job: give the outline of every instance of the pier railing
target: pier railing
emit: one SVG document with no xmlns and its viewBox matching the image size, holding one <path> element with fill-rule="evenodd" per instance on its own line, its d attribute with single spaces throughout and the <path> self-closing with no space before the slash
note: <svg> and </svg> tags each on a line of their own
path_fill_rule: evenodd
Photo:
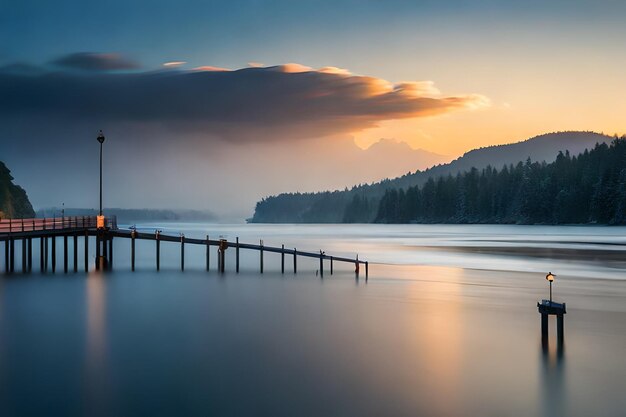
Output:
<svg viewBox="0 0 626 417">
<path fill-rule="evenodd" d="M 6 234 L 26 232 L 54 230 L 66 230 L 89 229 L 97 227 L 97 216 L 63 216 L 65 217 L 42 218 L 20 219 L 0 219 L 0 234 Z M 117 221 L 116 216 L 107 216 L 105 219 L 105 226 L 113 230 L 117 229 Z"/>
</svg>

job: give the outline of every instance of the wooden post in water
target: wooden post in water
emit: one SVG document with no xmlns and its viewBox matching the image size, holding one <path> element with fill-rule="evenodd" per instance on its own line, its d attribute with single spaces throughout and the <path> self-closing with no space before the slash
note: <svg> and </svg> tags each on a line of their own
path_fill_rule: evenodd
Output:
<svg viewBox="0 0 626 417">
<path fill-rule="evenodd" d="M 29 237 L 28 240 L 28 271 L 31 272 L 32 270 L 32 238 Z"/>
<path fill-rule="evenodd" d="M 45 251 L 44 258 L 44 271 L 47 272 L 48 270 L 48 266 L 49 260 L 48 262 L 49 245 L 49 241 L 48 237 L 44 237 L 44 253 Z"/>
<path fill-rule="evenodd" d="M 218 259 L 219 261 L 218 266 L 219 272 L 224 273 L 225 271 L 225 252 L 227 248 L 227 244 L 228 244 L 226 239 L 220 239 L 220 241 L 218 249 Z"/>
<path fill-rule="evenodd" d="M 324 275 L 323 264 L 323 257 L 324 255 L 322 251 L 320 250 L 319 260 L 320 264 L 320 276 L 322 279 Z"/>
<path fill-rule="evenodd" d="M 131 233 L 131 271 L 135 271 L 135 248 L 136 232 L 134 229 Z"/>
<path fill-rule="evenodd" d="M 106 234 L 103 233 L 103 236 L 101 240 L 102 248 L 102 270 L 108 270 L 108 243 Z"/>
<path fill-rule="evenodd" d="M 239 273 L 239 239 L 240 238 L 236 237 L 236 273 Z"/>
<path fill-rule="evenodd" d="M 366 261 L 365 263 L 366 279 L 366 283 L 368 279 L 368 261 Z"/>
<path fill-rule="evenodd" d="M 51 238 L 51 261 L 52 273 L 55 273 L 56 269 L 56 237 L 54 234 Z"/>
<path fill-rule="evenodd" d="M 359 273 L 360 265 L 358 257 L 358 253 L 356 256 L 355 265 L 355 274 L 357 278 L 359 277 Z"/>
<path fill-rule="evenodd" d="M 63 236 L 64 251 L 63 255 L 64 263 L 64 273 L 68 273 L 68 236 L 66 235 Z"/>
<path fill-rule="evenodd" d="M 88 266 L 89 260 L 89 256 L 88 258 L 89 250 L 89 235 L 88 230 L 85 230 L 84 243 L 84 265 L 85 273 L 89 273 L 89 264 Z"/>
<path fill-rule="evenodd" d="M 263 246 L 263 240 L 260 240 L 260 273 L 263 274 L 263 266 L 264 268 L 263 261 L 263 253 L 264 255 Z"/>
<path fill-rule="evenodd" d="M 206 271 L 209 271 L 210 269 L 210 248 L 209 235 L 206 235 Z"/>
<path fill-rule="evenodd" d="M 22 251 L 22 273 L 26 273 L 27 271 L 27 256 L 26 239 L 22 237 L 21 241 Z M 22 221 L 22 226 L 23 224 L 23 219 Z"/>
<path fill-rule="evenodd" d="M 8 239 L 4 241 L 5 261 L 5 273 L 9 274 L 9 243 Z"/>
<path fill-rule="evenodd" d="M 282 244 L 281 249 L 281 273 L 284 274 L 285 268 L 285 257 L 284 244 Z"/>
<path fill-rule="evenodd" d="M 294 248 L 293 261 L 293 266 L 294 274 L 297 274 L 297 250 L 298 249 Z"/>
<path fill-rule="evenodd" d="M 101 243 L 100 234 L 101 233 L 97 232 L 96 237 L 96 259 L 95 268 L 98 272 L 100 270 L 101 254 Z"/>
<path fill-rule="evenodd" d="M 185 258 L 184 250 L 185 246 L 185 239 L 184 234 L 182 234 L 180 235 L 181 243 L 181 271 L 184 271 L 185 266 L 184 262 Z"/>
<path fill-rule="evenodd" d="M 330 256 L 330 272 L 332 276 L 333 274 L 333 258 L 334 257 Z"/>
<path fill-rule="evenodd" d="M 558 348 L 562 350 L 564 343 L 564 314 L 566 314 L 566 304 L 553 302 L 552 300 L 547 300 L 543 299 L 541 303 L 537 303 L 538 311 L 541 316 L 541 324 L 542 346 L 545 351 L 548 346 L 549 331 L 548 328 L 548 321 L 549 315 L 555 315 L 557 319 L 557 336 Z"/>
<path fill-rule="evenodd" d="M 43 236 L 39 238 L 40 244 L 40 272 L 44 273 L 44 238 Z"/>
<path fill-rule="evenodd" d="M 75 233 L 73 233 L 73 267 L 74 273 L 78 273 L 78 235 L 75 231 Z"/>
<path fill-rule="evenodd" d="M 156 270 L 159 271 L 160 269 L 160 241 L 159 236 L 160 232 L 158 231 L 157 230 L 155 234 L 156 250 Z"/>
<path fill-rule="evenodd" d="M 109 250 L 109 255 L 107 264 L 107 268 L 108 270 L 112 270 L 113 268 L 113 236 L 109 236 L 108 238 Z"/>
<path fill-rule="evenodd" d="M 13 238 L 11 238 L 10 241 L 10 272 L 13 273 L 15 269 L 15 242 Z"/>
</svg>

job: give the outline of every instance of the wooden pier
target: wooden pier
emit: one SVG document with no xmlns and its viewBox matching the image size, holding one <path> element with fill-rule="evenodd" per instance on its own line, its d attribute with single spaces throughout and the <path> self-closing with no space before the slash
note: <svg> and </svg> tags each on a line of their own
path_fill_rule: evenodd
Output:
<svg viewBox="0 0 626 417">
<path fill-rule="evenodd" d="M 240 250 L 256 251 L 259 255 L 259 269 L 262 274 L 264 270 L 264 256 L 265 252 L 280 254 L 281 273 L 285 274 L 285 256 L 293 256 L 293 273 L 297 274 L 297 257 L 319 259 L 319 275 L 324 278 L 325 260 L 329 265 L 330 274 L 334 274 L 334 261 L 354 265 L 355 273 L 358 277 L 361 265 L 365 266 L 365 279 L 369 274 L 369 263 L 361 260 L 328 255 L 323 251 L 309 252 L 286 248 L 283 244 L 279 247 L 266 246 L 261 239 L 258 245 L 240 242 L 238 236 L 233 243 L 225 239 L 210 239 L 208 234 L 205 239 L 189 238 L 183 235 L 167 235 L 158 230 L 152 233 L 117 228 L 116 217 L 106 217 L 104 227 L 98 227 L 98 216 L 77 216 L 72 217 L 29 219 L 10 219 L 0 220 L 0 242 L 4 242 L 5 274 L 15 273 L 15 262 L 16 257 L 15 242 L 21 242 L 21 272 L 27 273 L 32 271 L 33 239 L 39 239 L 40 272 L 56 272 L 56 252 L 57 238 L 62 239 L 63 263 L 63 273 L 69 273 L 69 263 L 68 240 L 73 240 L 72 255 L 72 272 L 78 272 L 78 242 L 82 239 L 84 251 L 84 271 L 89 272 L 89 237 L 96 237 L 96 253 L 95 270 L 112 270 L 114 259 L 113 238 L 129 239 L 130 245 L 131 271 L 135 271 L 136 257 L 136 240 L 155 241 L 155 269 L 160 271 L 161 241 L 180 244 L 180 269 L 185 271 L 185 245 L 206 246 L 206 270 L 209 271 L 211 246 L 217 248 L 218 271 L 223 273 L 226 269 L 226 249 L 235 248 L 235 272 L 240 273 Z"/>
</svg>

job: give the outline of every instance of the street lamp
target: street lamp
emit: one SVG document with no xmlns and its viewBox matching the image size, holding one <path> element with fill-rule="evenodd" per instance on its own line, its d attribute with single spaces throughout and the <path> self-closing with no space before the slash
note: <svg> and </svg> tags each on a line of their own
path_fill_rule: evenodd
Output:
<svg viewBox="0 0 626 417">
<path fill-rule="evenodd" d="M 550 271 L 546 276 L 546 280 L 550 281 L 549 282 L 550 288 L 550 306 L 552 303 L 552 284 L 554 280 L 555 276 Z"/>
<path fill-rule="evenodd" d="M 102 130 L 100 130 L 97 139 L 100 144 L 100 185 L 99 190 L 100 188 L 99 197 L 100 195 L 99 201 L 100 199 L 99 210 L 99 215 L 101 216 L 103 215 L 102 206 L 102 156 L 103 144 L 105 140 L 105 136 L 103 134 Z"/>
</svg>

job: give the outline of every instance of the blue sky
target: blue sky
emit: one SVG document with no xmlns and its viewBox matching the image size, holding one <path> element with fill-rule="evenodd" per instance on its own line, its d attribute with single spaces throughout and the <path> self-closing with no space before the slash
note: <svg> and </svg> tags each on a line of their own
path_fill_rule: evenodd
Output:
<svg viewBox="0 0 626 417">
<path fill-rule="evenodd" d="M 217 149 L 229 155 L 272 166 L 276 174 L 261 181 L 270 189 L 250 184 L 250 201 L 274 192 L 352 186 L 353 176 L 332 175 L 335 181 L 310 181 L 305 189 L 298 187 L 310 178 L 290 176 L 291 183 L 278 183 L 290 152 L 310 155 L 310 161 L 300 163 L 303 176 L 318 166 L 319 152 L 344 140 L 363 149 L 384 138 L 453 158 L 477 147 L 513 142 L 550 131 L 589 130 L 625 134 L 626 92 L 626 2 L 622 1 L 249 1 L 67 1 L 0 0 L 0 142 L 4 143 L 3 157 L 16 174 L 31 175 L 23 184 L 36 187 L 39 163 L 28 152 L 54 138 L 60 158 L 100 128 L 125 140 L 110 145 L 119 162 L 132 152 L 145 173 L 152 168 L 152 160 L 162 154 L 175 155 L 179 162 L 199 157 L 195 171 L 200 185 L 206 159 L 222 157 Z M 17 63 L 37 65 L 46 73 L 38 78 L 11 74 L 1 67 Z M 279 68 L 214 73 L 194 74 L 193 67 L 210 66 L 238 70 L 252 62 Z M 90 72 L 74 64 L 86 58 L 124 68 L 118 71 Z M 169 61 L 186 61 L 161 83 L 151 84 L 153 72 Z M 311 67 L 308 72 L 293 73 L 289 62 Z M 80 180 L 62 170 L 57 172 L 59 181 Z M 210 198 L 195 199 L 192 207 L 205 208 Z M 341 67 L 348 72 L 331 74 L 322 67 Z M 163 207 L 172 199 L 165 196 L 152 204 Z M 34 201 L 43 206 L 49 200 L 40 196 Z M 149 143 L 151 155 L 140 160 Z M 147 180 L 138 175 L 137 187 Z M 188 205 L 180 195 L 175 201 Z M 76 187 L 87 190 L 87 182 Z M 122 63 L 135 62 L 138 68 Z"/>
</svg>

